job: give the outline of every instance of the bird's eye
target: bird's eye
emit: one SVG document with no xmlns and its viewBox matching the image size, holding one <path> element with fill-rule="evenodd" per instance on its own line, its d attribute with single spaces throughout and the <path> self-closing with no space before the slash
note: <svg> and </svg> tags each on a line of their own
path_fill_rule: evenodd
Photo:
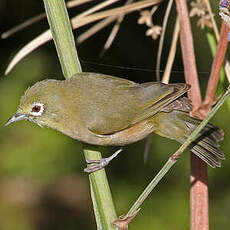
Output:
<svg viewBox="0 0 230 230">
<path fill-rule="evenodd" d="M 44 104 L 35 102 L 32 104 L 31 113 L 31 115 L 36 116 L 41 116 L 44 110 Z"/>
<path fill-rule="evenodd" d="M 32 108 L 32 112 L 37 112 L 35 113 L 40 112 L 41 108 L 41 106 L 37 105 L 36 105 Z"/>
</svg>

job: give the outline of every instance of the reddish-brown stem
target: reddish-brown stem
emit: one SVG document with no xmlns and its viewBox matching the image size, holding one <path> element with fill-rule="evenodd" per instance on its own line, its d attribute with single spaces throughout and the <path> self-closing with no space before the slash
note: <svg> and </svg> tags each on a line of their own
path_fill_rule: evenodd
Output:
<svg viewBox="0 0 230 230">
<path fill-rule="evenodd" d="M 220 39 L 217 48 L 216 54 L 213 61 L 212 66 L 210 77 L 209 79 L 204 102 L 205 105 L 210 105 L 209 108 L 210 110 L 213 102 L 216 89 L 219 77 L 220 70 L 224 59 L 227 47 L 228 41 L 227 37 L 228 37 L 229 28 L 228 27 L 224 21 L 223 21 L 221 26 Z"/>
<path fill-rule="evenodd" d="M 207 165 L 203 162 L 196 156 L 192 154 L 191 159 L 191 166 L 192 170 L 191 175 L 191 188 L 190 193 L 191 215 L 191 230 L 209 230 L 208 201 L 207 170 Z M 221 27 L 220 40 L 217 47 L 217 51 L 215 57 L 213 61 L 211 72 L 206 92 L 205 100 L 203 105 L 200 109 L 200 115 L 206 116 L 210 110 L 212 106 L 217 85 L 219 77 L 220 70 L 223 62 L 227 47 L 227 38 L 229 30 L 223 21 Z"/>
<path fill-rule="evenodd" d="M 186 1 L 187 0 L 175 0 L 181 29 L 180 34 L 180 39 L 184 66 L 186 82 L 192 86 L 192 87 L 188 95 L 192 101 L 193 105 L 193 110 L 191 115 L 195 116 L 199 116 L 199 109 L 201 105 L 201 96 L 198 77 L 196 66 L 194 50 L 193 44 L 193 40 Z M 192 154 L 191 163 L 191 179 L 190 202 L 190 206 L 191 230 L 209 230 L 209 221 L 208 198 L 207 173 L 207 167 L 205 163 L 201 160 Z"/>
<path fill-rule="evenodd" d="M 190 229 L 193 230 L 208 230 L 209 228 L 209 217 L 208 196 L 208 187 L 207 183 L 208 179 L 207 174 L 207 164 L 195 155 L 191 153 L 191 174 L 190 181 L 191 185 L 190 194 Z"/>
<path fill-rule="evenodd" d="M 191 100 L 193 104 L 193 109 L 194 111 L 198 109 L 201 103 L 201 97 L 199 83 L 198 76 L 196 68 L 195 56 L 194 52 L 193 39 L 189 18 L 188 11 L 186 3 L 186 0 L 176 0 L 176 4 L 178 15 L 180 26 L 180 37 L 181 47 L 183 59 L 184 69 L 186 82 L 191 85 L 191 89 L 188 94 L 188 95 Z"/>
</svg>

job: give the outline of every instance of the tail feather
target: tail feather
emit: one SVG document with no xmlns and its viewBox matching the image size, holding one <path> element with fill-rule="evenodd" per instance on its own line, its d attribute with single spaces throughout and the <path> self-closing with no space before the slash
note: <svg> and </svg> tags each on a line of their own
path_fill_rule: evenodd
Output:
<svg viewBox="0 0 230 230">
<path fill-rule="evenodd" d="M 218 149 L 219 145 L 220 144 L 214 143 L 213 145 L 213 141 L 209 138 L 205 138 L 198 144 L 201 146 L 214 154 L 219 158 L 222 160 L 225 160 L 225 157 L 223 153 Z"/>
<path fill-rule="evenodd" d="M 207 124 L 207 125 L 201 132 L 198 137 L 190 146 L 190 150 L 199 157 L 203 160 L 209 165 L 214 168 L 217 167 L 221 167 L 221 160 L 224 160 L 225 158 L 224 154 L 218 149 L 219 145 L 218 142 L 222 140 L 224 135 L 224 134 L 223 130 L 210 124 Z"/>
<path fill-rule="evenodd" d="M 206 136 L 203 140 L 203 142 L 204 142 L 209 145 L 213 146 L 217 148 L 220 147 L 220 144 L 217 142 L 216 141 L 211 135 L 208 139 Z"/>
<path fill-rule="evenodd" d="M 176 110 L 170 110 L 164 109 L 164 112 L 157 113 L 153 118 L 152 122 L 155 122 L 155 128 L 154 132 L 161 136 L 173 139 L 183 144 L 191 134 L 197 127 L 201 122 L 201 120 L 188 116 L 190 115 L 186 111 Z M 212 167 L 221 167 L 221 160 L 224 160 L 225 158 L 224 154 L 219 150 L 219 143 L 223 138 L 224 134 L 223 130 L 208 123 L 201 131 L 198 135 L 196 139 L 190 144 L 189 148 L 191 152 L 195 154 Z M 179 104 L 173 104 L 178 107 L 173 108 L 183 109 L 183 106 L 179 108 Z"/>
<path fill-rule="evenodd" d="M 206 134 L 210 133 L 210 136 L 215 139 L 216 142 L 218 142 L 222 140 L 223 140 L 224 134 L 223 130 L 209 123 L 205 126 L 203 133 L 204 131 Z"/>
<path fill-rule="evenodd" d="M 209 165 L 214 168 L 217 167 L 221 167 L 221 162 L 219 158 L 217 156 L 210 152 L 206 149 L 199 145 L 195 145 L 194 147 L 190 149 L 191 151 L 192 152 L 203 160 Z"/>
</svg>

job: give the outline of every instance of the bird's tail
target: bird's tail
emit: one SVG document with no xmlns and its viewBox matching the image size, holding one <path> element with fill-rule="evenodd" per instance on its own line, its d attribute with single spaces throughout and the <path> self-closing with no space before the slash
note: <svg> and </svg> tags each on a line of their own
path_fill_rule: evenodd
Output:
<svg viewBox="0 0 230 230">
<path fill-rule="evenodd" d="M 200 133 L 197 138 L 189 147 L 191 152 L 198 156 L 210 166 L 214 168 L 217 167 L 221 167 L 221 160 L 224 160 L 225 158 L 224 154 L 219 150 L 219 144 L 218 142 L 222 140 L 224 135 L 224 134 L 223 130 L 209 123 L 208 123 Z M 189 128 L 193 131 L 196 126 L 192 121 L 192 123 L 185 121 L 187 126 L 192 126 Z"/>
<path fill-rule="evenodd" d="M 190 117 L 188 112 L 178 110 L 166 109 L 163 110 L 166 112 L 160 112 L 152 117 L 152 121 L 154 124 L 155 128 L 154 132 L 159 135 L 165 137 L 175 140 L 183 144 L 190 135 L 197 127 L 201 122 L 201 120 L 191 117 Z M 221 160 L 224 160 L 225 158 L 224 154 L 219 150 L 219 143 L 217 143 L 223 139 L 224 134 L 223 130 L 208 123 L 201 131 L 195 140 L 189 146 L 190 151 L 199 157 L 209 165 L 212 167 L 221 167 Z M 180 103 L 177 104 L 180 105 Z"/>
</svg>

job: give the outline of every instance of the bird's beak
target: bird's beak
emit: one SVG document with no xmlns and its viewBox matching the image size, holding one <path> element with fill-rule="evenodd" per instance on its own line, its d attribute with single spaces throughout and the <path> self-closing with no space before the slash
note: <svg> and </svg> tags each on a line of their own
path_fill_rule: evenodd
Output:
<svg viewBox="0 0 230 230">
<path fill-rule="evenodd" d="M 9 119 L 5 125 L 6 126 L 14 122 L 27 119 L 28 117 L 28 115 L 27 114 L 23 114 L 17 113 Z"/>
</svg>

